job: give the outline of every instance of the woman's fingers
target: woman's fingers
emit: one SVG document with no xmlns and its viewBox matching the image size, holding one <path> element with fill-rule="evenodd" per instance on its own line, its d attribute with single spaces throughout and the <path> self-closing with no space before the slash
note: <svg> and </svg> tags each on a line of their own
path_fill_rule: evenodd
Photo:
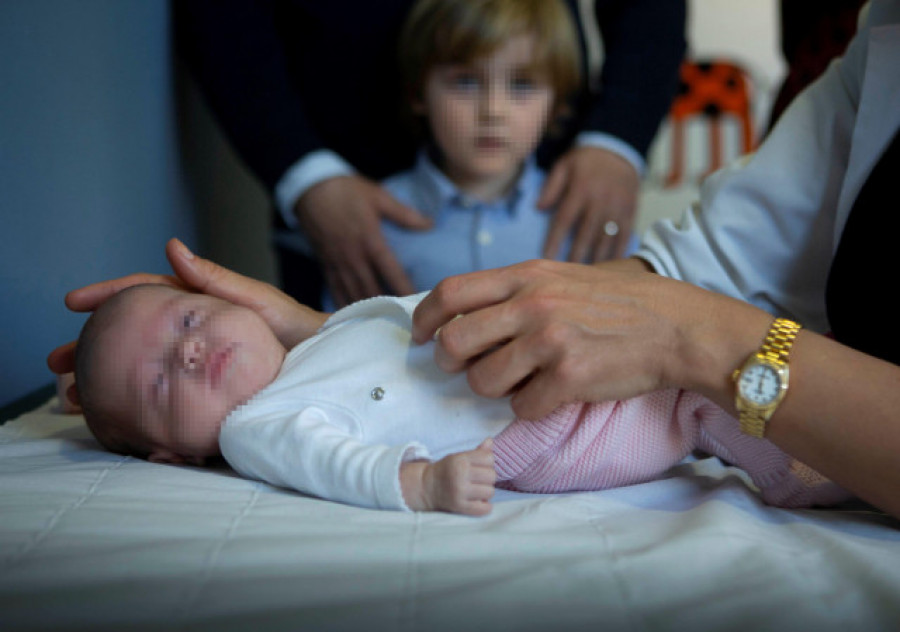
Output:
<svg viewBox="0 0 900 632">
<path fill-rule="evenodd" d="M 108 298 L 129 287 L 141 284 L 162 284 L 177 287 L 186 287 L 174 276 L 148 273 L 136 273 L 119 278 L 92 284 L 69 292 L 65 298 L 65 304 L 71 311 L 82 312 L 93 311 Z"/>
<path fill-rule="evenodd" d="M 51 351 L 47 358 L 47 362 L 48 366 L 53 373 L 60 375 L 74 371 L 75 364 L 74 353 L 76 342 L 71 341 L 62 345 Z"/>
</svg>

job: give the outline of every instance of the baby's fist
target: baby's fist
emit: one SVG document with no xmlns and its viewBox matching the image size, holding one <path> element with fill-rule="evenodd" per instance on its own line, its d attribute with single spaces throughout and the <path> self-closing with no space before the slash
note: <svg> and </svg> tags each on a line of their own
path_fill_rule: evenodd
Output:
<svg viewBox="0 0 900 632">
<path fill-rule="evenodd" d="M 496 478 L 492 448 L 492 439 L 488 438 L 474 450 L 452 454 L 430 465 L 426 474 L 426 485 L 433 509 L 478 516 L 488 514 L 491 510 L 490 500 L 493 496 Z"/>
</svg>

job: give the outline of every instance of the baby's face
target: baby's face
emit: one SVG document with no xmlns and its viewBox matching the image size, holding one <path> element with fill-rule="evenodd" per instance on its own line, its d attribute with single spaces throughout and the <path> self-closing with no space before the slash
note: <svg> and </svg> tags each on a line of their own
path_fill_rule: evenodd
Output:
<svg viewBox="0 0 900 632">
<path fill-rule="evenodd" d="M 134 299 L 125 304 L 104 338 L 99 369 L 113 399 L 111 409 L 141 425 L 135 429 L 138 437 L 150 443 L 150 460 L 179 462 L 185 460 L 195 462 L 219 454 L 218 441 L 220 427 L 229 412 L 274 380 L 283 362 L 285 350 L 266 323 L 253 311 L 207 295 L 189 293 L 162 286 L 136 288 Z"/>
</svg>

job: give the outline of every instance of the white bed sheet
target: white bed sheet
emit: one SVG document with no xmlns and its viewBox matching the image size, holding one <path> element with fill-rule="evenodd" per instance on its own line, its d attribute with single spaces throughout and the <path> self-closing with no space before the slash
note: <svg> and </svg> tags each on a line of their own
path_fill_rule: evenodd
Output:
<svg viewBox="0 0 900 632">
<path fill-rule="evenodd" d="M 609 491 L 552 496 L 528 496 L 502 492 L 490 517 L 474 518 L 443 514 L 408 514 L 361 509 L 307 497 L 236 477 L 230 470 L 158 465 L 106 453 L 92 440 L 81 418 L 54 413 L 54 401 L 0 428 L 0 631 L 28 630 L 512 630 L 900 630 L 900 522 L 867 511 L 781 510 L 762 505 L 737 471 L 712 458 L 680 465 L 661 481 Z"/>
</svg>

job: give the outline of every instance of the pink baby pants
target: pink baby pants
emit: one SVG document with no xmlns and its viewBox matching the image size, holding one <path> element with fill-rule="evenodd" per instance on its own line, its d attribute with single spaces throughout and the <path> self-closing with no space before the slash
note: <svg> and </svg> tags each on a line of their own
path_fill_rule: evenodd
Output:
<svg viewBox="0 0 900 632">
<path fill-rule="evenodd" d="M 644 482 L 656 477 L 697 449 L 746 470 L 768 504 L 786 507 L 802 507 L 833 504 L 851 497 L 849 493 L 782 451 L 770 442 L 742 434 L 737 420 L 700 395 L 678 390 L 666 390 L 618 402 L 568 404 L 557 409 L 544 419 L 538 421 L 516 420 L 494 439 L 494 455 L 499 487 L 521 491 L 548 493 L 570 491 L 598 490 Z"/>
</svg>

